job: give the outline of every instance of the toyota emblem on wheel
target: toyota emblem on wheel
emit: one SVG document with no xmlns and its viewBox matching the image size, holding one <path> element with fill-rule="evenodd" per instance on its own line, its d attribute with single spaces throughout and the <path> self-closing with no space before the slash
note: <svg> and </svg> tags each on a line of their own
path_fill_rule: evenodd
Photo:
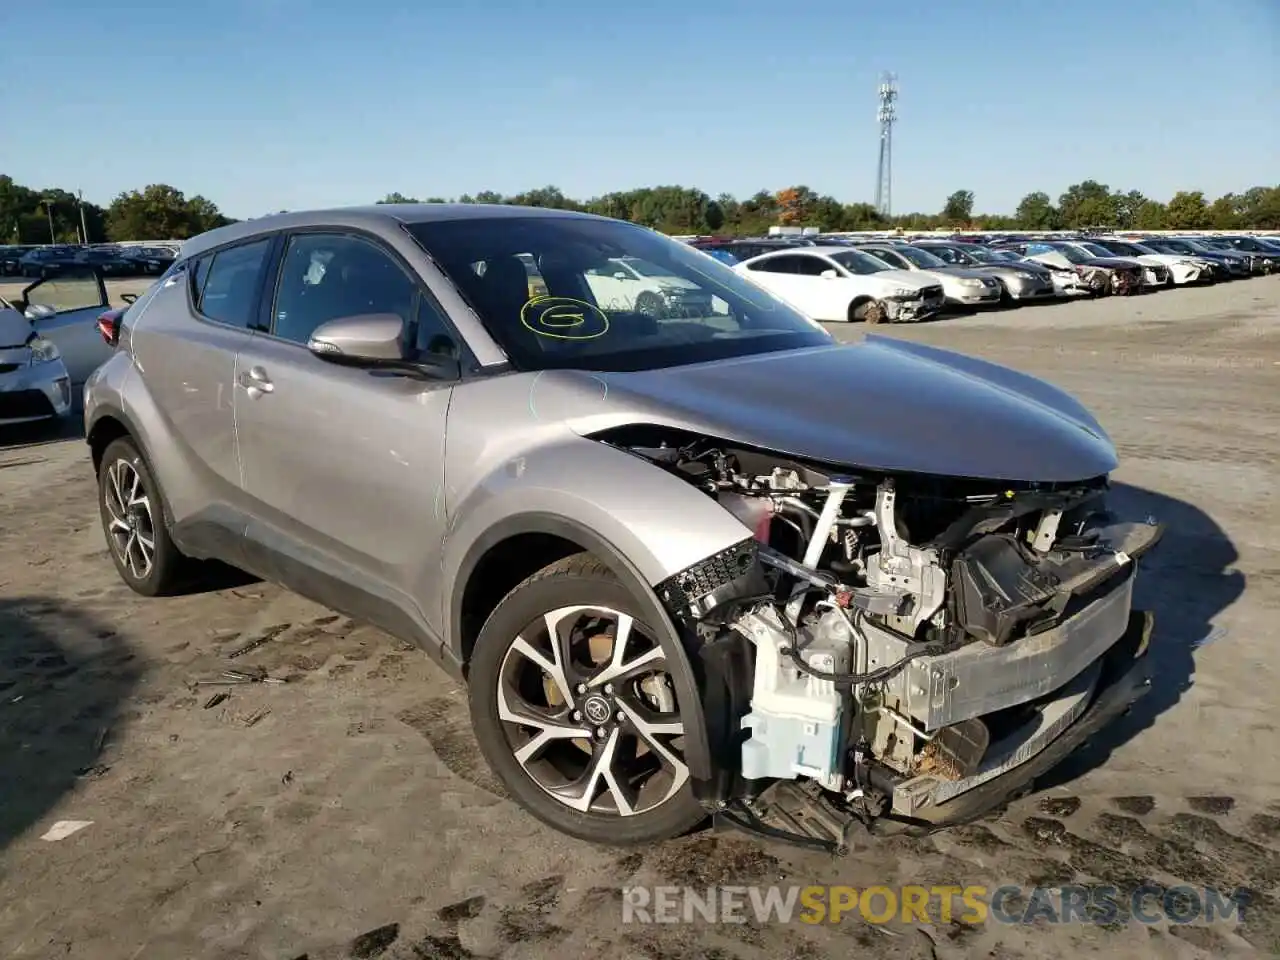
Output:
<svg viewBox="0 0 1280 960">
<path fill-rule="evenodd" d="M 592 723 L 601 724 L 608 720 L 612 713 L 609 703 L 603 697 L 593 696 L 586 699 L 583 705 L 583 713 Z"/>
</svg>

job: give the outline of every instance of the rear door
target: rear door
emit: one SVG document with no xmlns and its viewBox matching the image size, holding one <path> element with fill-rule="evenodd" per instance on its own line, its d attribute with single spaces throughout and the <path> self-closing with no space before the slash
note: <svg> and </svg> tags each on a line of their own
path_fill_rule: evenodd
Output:
<svg viewBox="0 0 1280 960">
<path fill-rule="evenodd" d="M 58 348 L 73 385 L 82 384 L 94 370 L 110 355 L 112 348 L 106 344 L 96 327 L 96 319 L 109 305 L 101 273 L 89 265 L 69 264 L 50 272 L 23 290 L 23 299 L 33 328 L 43 337 L 53 342 Z"/>
<path fill-rule="evenodd" d="M 131 314 L 130 346 L 137 370 L 163 423 L 155 428 L 170 442 L 151 452 L 161 474 L 172 479 L 166 485 L 177 526 L 187 548 L 200 555 L 216 555 L 232 563 L 241 545 L 245 508 L 232 402 L 238 354 L 252 338 L 271 253 L 277 240 L 272 234 L 232 243 L 198 255 L 177 266 L 148 293 L 149 301 Z"/>
<path fill-rule="evenodd" d="M 234 402 L 246 492 L 254 512 L 245 539 L 252 570 L 399 635 L 432 638 L 440 633 L 439 614 L 421 609 L 424 581 L 438 575 L 442 542 L 445 426 L 453 383 L 422 380 L 336 365 L 312 354 L 305 345 L 313 330 L 331 319 L 373 313 L 397 313 L 405 323 L 407 349 L 460 355 L 463 345 L 429 291 L 396 253 L 376 238 L 339 228 L 293 233 L 284 242 L 269 316 L 270 329 L 256 334 L 241 354 Z"/>
</svg>

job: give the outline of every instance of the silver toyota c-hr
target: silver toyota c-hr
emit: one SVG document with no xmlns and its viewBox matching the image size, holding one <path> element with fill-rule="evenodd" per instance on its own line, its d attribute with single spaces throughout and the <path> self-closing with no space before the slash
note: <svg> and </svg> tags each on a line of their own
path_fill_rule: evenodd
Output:
<svg viewBox="0 0 1280 960">
<path fill-rule="evenodd" d="M 512 795 L 533 814 L 566 833 L 604 843 L 645 843 L 687 830 L 711 814 L 740 827 L 835 851 L 850 825 L 877 819 L 931 828 L 968 819 L 1026 787 L 1146 689 L 1151 616 L 1131 609 L 1136 561 L 1158 538 L 1158 525 L 1115 518 L 1104 507 L 1116 451 L 1098 422 L 1072 398 L 1040 380 L 972 358 L 879 336 L 839 345 L 823 328 L 710 256 L 641 226 L 578 213 L 507 206 L 428 204 L 284 214 L 227 226 L 189 241 L 165 276 L 126 313 L 115 352 L 86 383 L 86 431 L 99 481 L 101 518 L 121 577 L 147 596 L 182 589 L 196 559 L 215 557 L 416 643 L 468 686 L 478 746 Z"/>
</svg>

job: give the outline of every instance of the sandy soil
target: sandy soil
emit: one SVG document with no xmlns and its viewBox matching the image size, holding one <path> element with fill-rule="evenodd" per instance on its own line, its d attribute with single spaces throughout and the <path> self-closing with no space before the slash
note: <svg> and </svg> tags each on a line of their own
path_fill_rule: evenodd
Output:
<svg viewBox="0 0 1280 960">
<path fill-rule="evenodd" d="M 1120 501 L 1131 510 L 1167 521 L 1170 531 L 1141 576 L 1141 602 L 1157 610 L 1160 682 L 1136 713 L 1025 799 L 977 825 L 925 839 L 868 839 L 842 861 L 728 835 L 702 834 L 636 853 L 592 847 L 545 829 L 506 799 L 478 758 L 466 720 L 465 693 L 412 648 L 264 583 L 229 582 L 213 593 L 144 601 L 120 584 L 106 555 L 84 443 L 26 433 L 0 439 L 0 955 L 18 958 L 565 958 L 922 958 L 1197 957 L 1280 949 L 1280 777 L 1274 627 L 1280 606 L 1276 462 L 1280 453 L 1280 277 L 1209 288 L 964 317 L 884 332 L 972 352 L 1053 379 L 1075 393 L 1098 414 L 1121 448 Z M 1128 889 L 1144 880 L 1253 890 L 1244 925 L 870 925 L 851 917 L 839 925 L 622 925 L 619 888 L 644 883 L 1017 884 L 1106 881 Z M 282 686 L 192 687 L 227 668 L 255 666 L 291 680 Z M 93 821 L 58 843 L 39 839 L 56 820 Z"/>
</svg>

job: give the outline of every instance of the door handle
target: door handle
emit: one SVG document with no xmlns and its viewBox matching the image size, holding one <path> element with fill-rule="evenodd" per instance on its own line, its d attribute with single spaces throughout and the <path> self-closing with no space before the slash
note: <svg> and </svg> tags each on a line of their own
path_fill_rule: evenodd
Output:
<svg viewBox="0 0 1280 960">
<path fill-rule="evenodd" d="M 239 379 L 240 383 L 246 390 L 250 397 L 256 399 L 262 395 L 273 391 L 274 386 L 266 372 L 261 366 L 255 366 L 241 373 Z"/>
</svg>

